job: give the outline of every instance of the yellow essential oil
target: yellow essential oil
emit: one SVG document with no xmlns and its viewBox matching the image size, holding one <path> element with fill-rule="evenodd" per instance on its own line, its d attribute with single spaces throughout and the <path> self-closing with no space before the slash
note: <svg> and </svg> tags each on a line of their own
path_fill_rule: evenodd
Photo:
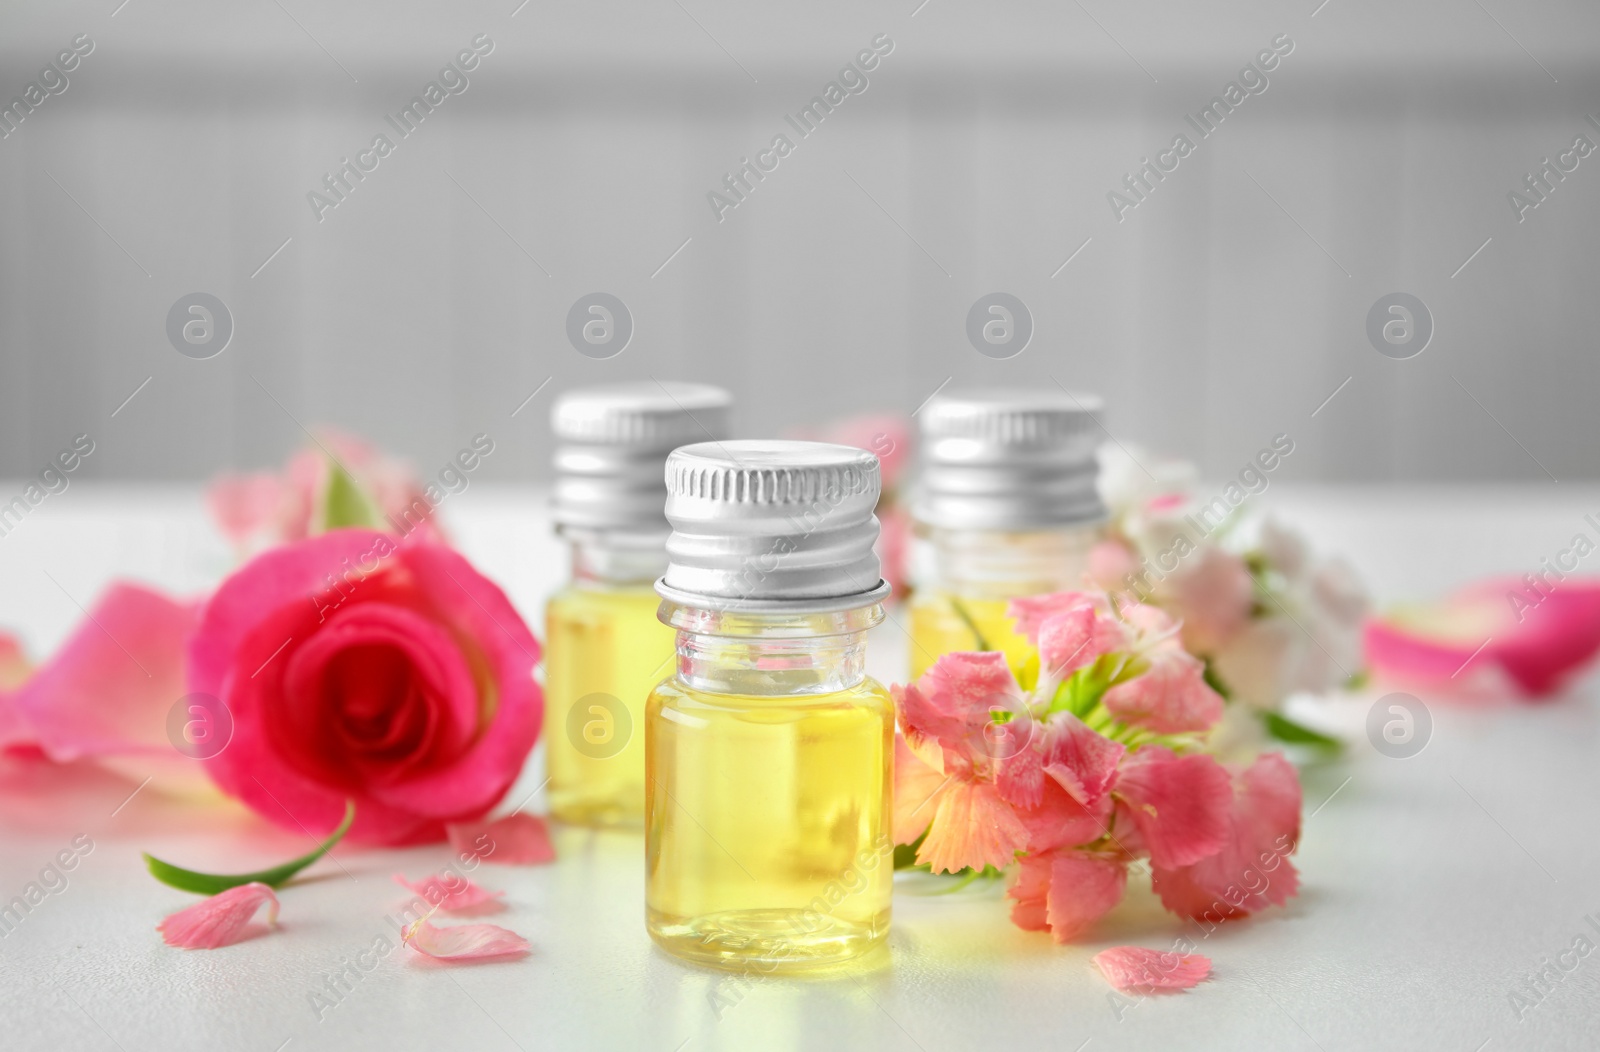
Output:
<svg viewBox="0 0 1600 1052">
<path fill-rule="evenodd" d="M 712 966 L 794 970 L 856 956 L 884 938 L 889 926 L 893 864 L 886 818 L 892 807 L 893 704 L 885 688 L 868 678 L 845 690 L 798 697 L 724 695 L 690 689 L 674 679 L 657 686 L 648 703 L 649 778 L 662 789 L 650 795 L 647 921 L 652 937 L 672 954 Z"/>
<path fill-rule="evenodd" d="M 596 826 L 642 826 L 645 812 L 644 707 L 650 689 L 672 665 L 674 633 L 655 616 L 660 601 L 651 585 L 667 566 L 664 467 L 669 452 L 688 439 L 723 431 L 730 396 L 719 388 L 696 384 L 652 382 L 583 388 L 562 394 L 552 409 L 552 426 L 556 436 L 553 516 L 558 532 L 571 546 L 571 580 L 547 604 L 546 622 L 544 738 L 549 812 L 559 821 Z"/>
<path fill-rule="evenodd" d="M 887 937 L 893 869 L 891 836 L 894 706 L 885 688 L 865 676 L 866 631 L 881 621 L 887 593 L 872 546 L 877 534 L 878 462 L 869 452 L 808 441 L 701 443 L 674 451 L 667 465 L 668 570 L 658 585 L 662 619 L 677 629 L 675 668 L 651 693 L 646 710 L 646 926 L 653 940 L 672 955 L 712 967 L 765 974 L 826 969 L 858 956 Z"/>
<path fill-rule="evenodd" d="M 573 585 L 556 594 L 547 607 L 547 632 L 545 738 L 550 813 L 562 822 L 601 826 L 642 825 L 644 817 L 644 708 L 650 688 L 672 664 L 674 632 L 655 616 L 660 600 L 652 588 L 640 586 L 603 589 Z"/>
<path fill-rule="evenodd" d="M 911 672 L 917 678 L 947 652 L 979 650 L 1002 651 L 1013 668 L 1021 667 L 1033 650 L 1007 611 L 1011 599 L 1084 588 L 1090 552 L 1108 515 L 1097 491 L 1099 429 L 1094 414 L 1102 405 L 1096 397 L 1057 391 L 979 390 L 939 393 L 919 413 L 923 449 L 914 518 Z"/>
<path fill-rule="evenodd" d="M 912 678 L 920 677 L 941 655 L 958 651 L 997 650 L 1005 652 L 1009 664 L 1014 668 L 1020 667 L 1032 653 L 1032 646 L 1026 638 L 1015 631 L 1015 623 L 1006 611 L 1010 600 L 958 596 L 945 591 L 928 589 L 918 592 L 910 605 Z"/>
</svg>

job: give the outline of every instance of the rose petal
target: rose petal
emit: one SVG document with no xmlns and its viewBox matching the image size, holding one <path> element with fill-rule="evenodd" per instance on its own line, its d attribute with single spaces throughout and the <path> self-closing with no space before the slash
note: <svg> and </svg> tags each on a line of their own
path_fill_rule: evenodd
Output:
<svg viewBox="0 0 1600 1052">
<path fill-rule="evenodd" d="M 261 905 L 268 904 L 268 927 L 275 926 L 278 917 L 279 903 L 272 889 L 263 883 L 250 883 L 231 888 L 166 917 L 158 927 L 168 945 L 192 949 L 212 949 L 236 943 L 244 937 L 246 927 Z"/>
<path fill-rule="evenodd" d="M 441 960 L 459 960 L 489 958 L 528 953 L 531 949 L 525 938 L 505 928 L 490 924 L 468 924 L 441 928 L 434 925 L 425 917 L 409 925 L 403 930 L 403 941 L 424 955 Z"/>
<path fill-rule="evenodd" d="M 1093 962 L 1112 986 L 1123 991 L 1181 990 L 1190 988 L 1210 976 L 1211 961 L 1203 955 L 1163 952 L 1141 947 L 1119 946 L 1102 951 L 1093 958 Z"/>
<path fill-rule="evenodd" d="M 468 879 L 455 874 L 431 875 L 416 882 L 409 881 L 401 874 L 395 874 L 393 879 L 399 884 L 421 897 L 431 905 L 448 913 L 476 910 L 491 904 L 496 904 L 505 891 L 491 891 L 480 886 Z"/>
<path fill-rule="evenodd" d="M 176 601 L 154 591 L 132 584 L 113 584 L 55 655 L 13 696 L 16 709 L 45 753 L 56 762 L 123 753 L 174 753 L 165 725 L 171 707 L 184 693 L 183 664 L 184 646 L 197 621 L 198 605 Z"/>
<path fill-rule="evenodd" d="M 1413 607 L 1391 617 L 1370 619 L 1365 628 L 1366 657 L 1375 674 L 1388 681 L 1442 693 L 1461 693 L 1486 672 L 1499 671 L 1528 697 L 1546 697 L 1560 690 L 1600 652 L 1600 580 L 1572 578 L 1555 583 L 1542 596 L 1521 579 L 1501 578 L 1478 583 L 1437 604 Z"/>
<path fill-rule="evenodd" d="M 542 864 L 555 860 L 555 854 L 544 818 L 520 812 L 515 813 L 491 822 L 456 823 L 447 825 L 447 833 L 452 847 L 463 856 L 475 856 L 486 862 L 510 865 Z"/>
</svg>

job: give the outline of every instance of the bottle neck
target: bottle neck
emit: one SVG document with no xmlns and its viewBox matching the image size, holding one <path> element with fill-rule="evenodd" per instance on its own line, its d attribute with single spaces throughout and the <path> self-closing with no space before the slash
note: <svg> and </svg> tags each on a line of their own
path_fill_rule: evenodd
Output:
<svg viewBox="0 0 1600 1052">
<path fill-rule="evenodd" d="M 913 559 L 918 586 L 980 597 L 1006 598 L 1082 588 L 1091 548 L 1101 537 L 1102 523 L 1090 522 L 1060 528 L 1020 531 L 966 530 L 917 525 Z"/>
<path fill-rule="evenodd" d="M 665 535 L 625 535 L 612 533 L 562 530 L 562 534 L 569 543 L 572 582 L 579 587 L 602 589 L 636 587 L 650 587 L 666 571 Z"/>
<path fill-rule="evenodd" d="M 884 614 L 880 603 L 844 611 L 798 614 L 765 613 L 755 614 L 717 610 L 665 601 L 661 611 L 662 620 L 677 629 L 676 677 L 687 688 L 706 693 L 764 697 L 825 694 L 850 689 L 865 679 L 866 631 L 882 621 Z"/>
</svg>

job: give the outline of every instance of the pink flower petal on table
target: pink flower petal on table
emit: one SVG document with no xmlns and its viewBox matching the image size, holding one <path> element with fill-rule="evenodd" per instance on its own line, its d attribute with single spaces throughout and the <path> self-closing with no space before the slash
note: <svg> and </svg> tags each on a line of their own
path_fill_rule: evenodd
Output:
<svg viewBox="0 0 1600 1052">
<path fill-rule="evenodd" d="M 544 819 L 520 811 L 494 821 L 450 824 L 446 828 L 452 848 L 464 856 L 475 856 L 486 862 L 510 865 L 544 864 L 554 860 L 555 854 Z"/>
<path fill-rule="evenodd" d="M 471 924 L 439 928 L 424 917 L 407 926 L 403 932 L 403 941 L 422 954 L 439 960 L 459 960 L 488 958 L 527 953 L 531 949 L 526 939 L 507 929 L 491 924 Z"/>
<path fill-rule="evenodd" d="M 1210 976 L 1211 961 L 1203 955 L 1159 951 L 1141 947 L 1121 946 L 1102 951 L 1093 958 L 1093 962 L 1112 986 L 1121 991 L 1181 990 L 1190 988 Z"/>
<path fill-rule="evenodd" d="M 456 912 L 476 909 L 497 902 L 498 898 L 504 895 L 504 891 L 489 891 L 466 878 L 455 875 L 430 875 L 417 882 L 411 882 L 401 874 L 395 874 L 393 879 L 399 884 L 421 897 L 431 905 L 446 912 Z"/>
<path fill-rule="evenodd" d="M 172 705 L 186 693 L 183 667 L 186 642 L 198 622 L 198 604 L 180 602 L 138 585 L 118 583 L 105 592 L 60 649 L 12 696 L 16 710 L 45 754 L 57 762 L 125 753 L 174 753 L 165 725 Z"/>
<path fill-rule="evenodd" d="M 249 883 L 229 889 L 166 917 L 158 927 L 168 945 L 191 949 L 211 949 L 233 944 L 241 940 L 249 922 L 262 904 L 269 904 L 268 927 L 276 924 L 279 908 L 278 900 L 270 887 L 260 883 Z"/>
<path fill-rule="evenodd" d="M 1543 697 L 1556 693 L 1600 653 L 1600 579 L 1572 578 L 1552 584 L 1545 593 L 1536 592 L 1523 579 L 1497 578 L 1474 584 L 1441 602 L 1414 606 L 1387 617 L 1368 620 L 1364 634 L 1367 659 L 1375 675 L 1386 680 L 1443 693 L 1461 693 L 1488 673 L 1499 672 L 1528 697 Z"/>
</svg>

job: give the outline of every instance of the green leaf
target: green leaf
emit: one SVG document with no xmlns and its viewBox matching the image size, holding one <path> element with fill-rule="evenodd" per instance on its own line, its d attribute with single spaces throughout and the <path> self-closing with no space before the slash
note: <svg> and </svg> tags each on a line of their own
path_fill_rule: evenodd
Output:
<svg viewBox="0 0 1600 1052">
<path fill-rule="evenodd" d="M 1262 718 L 1269 736 L 1286 743 L 1307 745 L 1337 751 L 1342 750 L 1345 745 L 1342 741 L 1307 727 L 1277 713 L 1268 712 L 1263 714 Z"/>
<path fill-rule="evenodd" d="M 257 872 L 234 875 L 207 874 L 174 866 L 144 852 L 143 856 L 152 875 L 161 882 L 179 889 L 206 895 L 213 895 L 237 886 L 257 882 L 277 888 L 327 853 L 347 832 L 354 820 L 356 809 L 353 801 L 347 801 L 344 819 L 331 835 L 308 854 L 275 867 Z"/>
<path fill-rule="evenodd" d="M 376 504 L 341 465 L 330 459 L 328 479 L 320 504 L 320 532 L 346 527 L 362 527 L 381 530 L 386 528 Z"/>
</svg>

